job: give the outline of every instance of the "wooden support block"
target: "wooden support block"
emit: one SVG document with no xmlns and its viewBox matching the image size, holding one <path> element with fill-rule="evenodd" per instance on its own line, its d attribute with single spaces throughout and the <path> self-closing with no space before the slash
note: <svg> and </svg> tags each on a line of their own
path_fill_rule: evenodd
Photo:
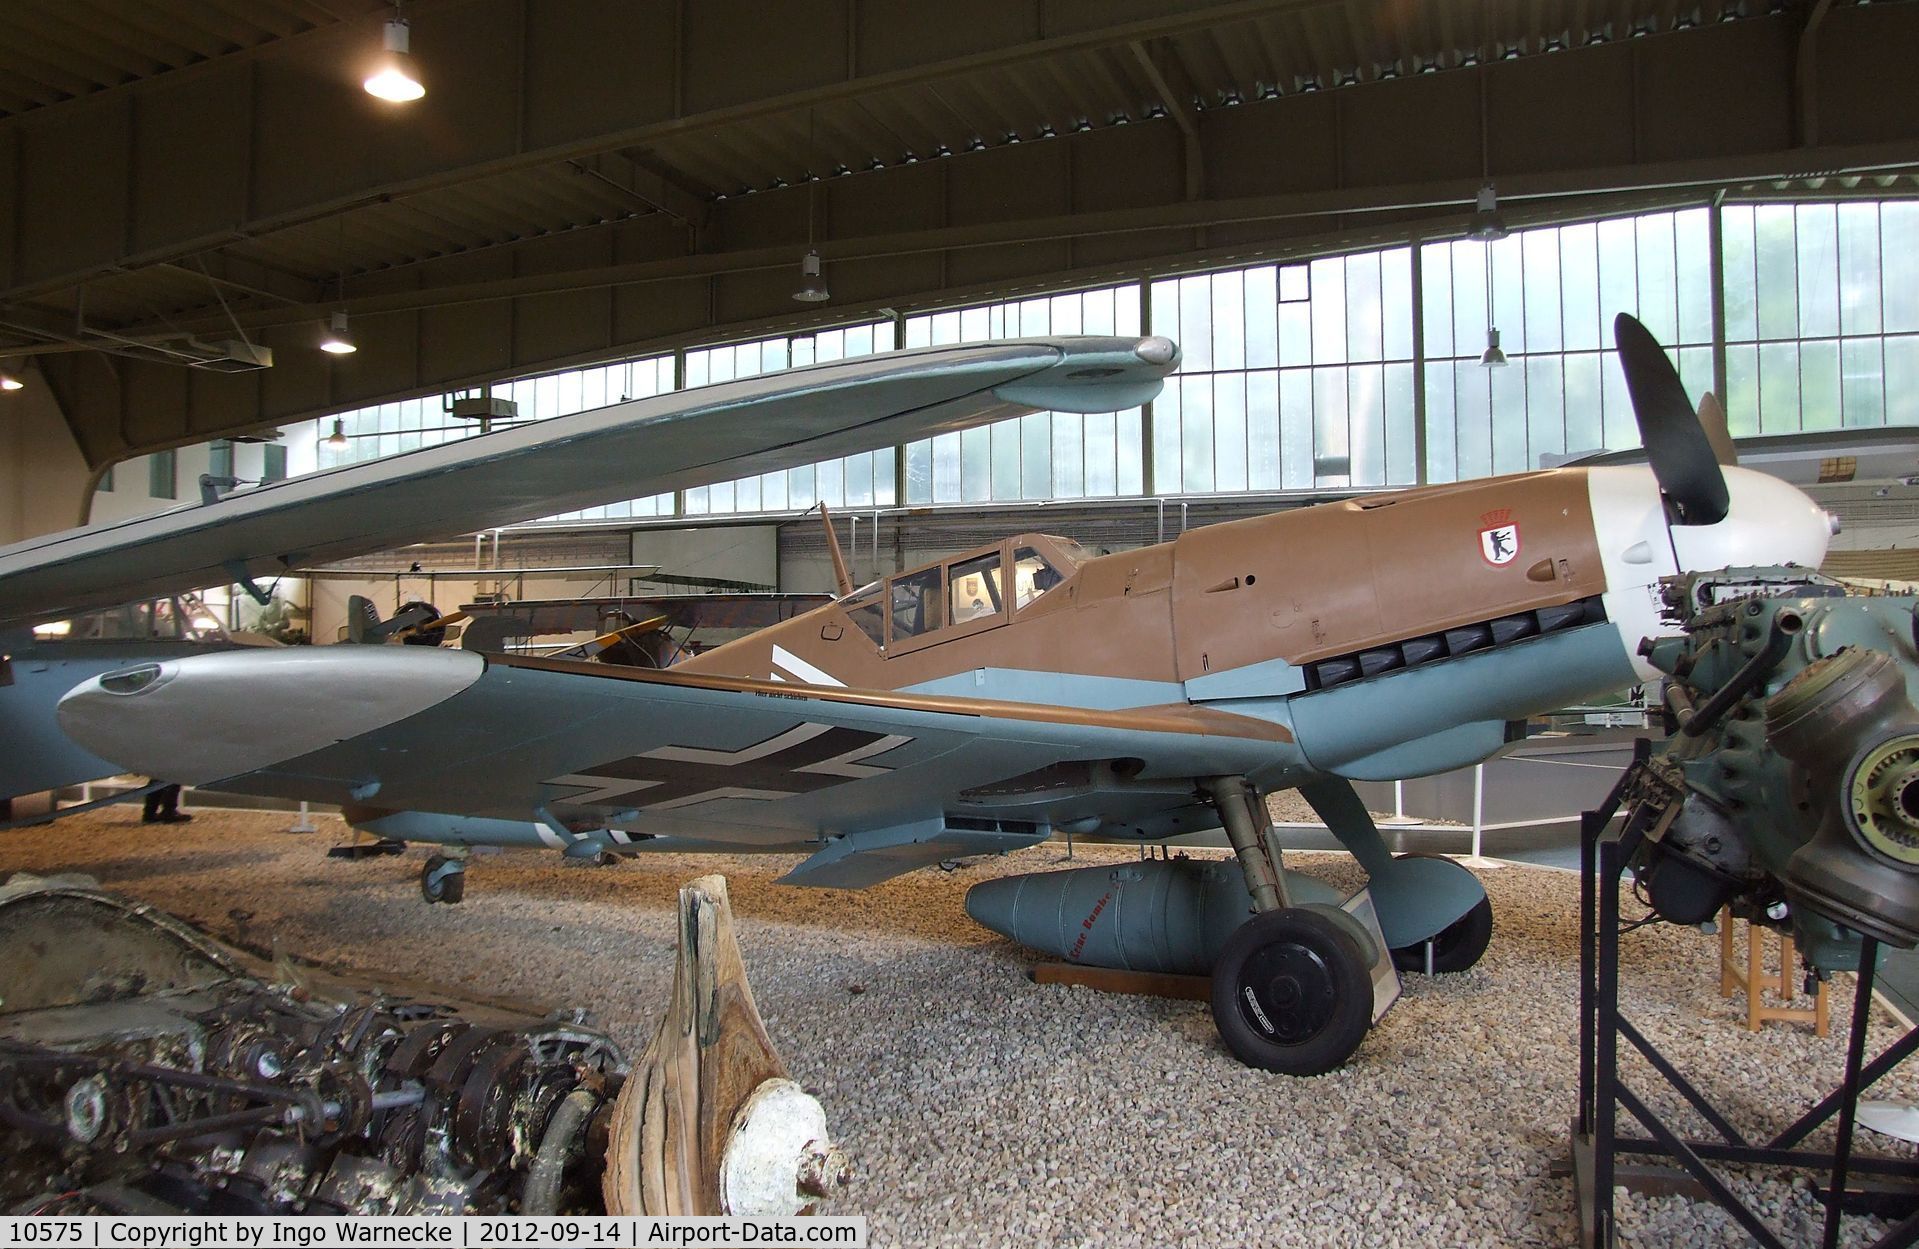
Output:
<svg viewBox="0 0 1919 1249">
<path fill-rule="evenodd" d="M 1769 991 L 1787 1003 L 1800 996 L 1791 978 L 1797 964 L 1795 945 L 1790 935 L 1747 922 L 1747 944 L 1743 968 L 1736 956 L 1733 930 L 1734 918 L 1728 908 L 1720 913 L 1720 992 L 1730 998 L 1743 991 L 1746 997 L 1748 1031 L 1757 1032 L 1768 1021 L 1812 1023 L 1816 1037 L 1826 1037 L 1829 1033 L 1828 987 L 1824 981 L 1817 982 L 1811 1005 L 1804 1007 L 1772 1005 L 1764 997 Z M 1767 968 L 1764 956 L 1764 934 L 1773 930 L 1780 946 L 1778 971 Z"/>
<path fill-rule="evenodd" d="M 1210 981 L 1207 977 L 1133 971 L 1055 962 L 1039 963 L 1031 969 L 1030 976 L 1038 984 L 1079 985 L 1107 992 L 1197 1001 L 1210 1001 Z"/>
</svg>

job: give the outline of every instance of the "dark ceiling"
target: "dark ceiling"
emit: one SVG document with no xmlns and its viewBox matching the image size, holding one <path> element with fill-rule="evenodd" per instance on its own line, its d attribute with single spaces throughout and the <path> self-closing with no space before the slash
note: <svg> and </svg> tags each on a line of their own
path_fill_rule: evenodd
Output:
<svg viewBox="0 0 1919 1249">
<path fill-rule="evenodd" d="M 1259 0 L 1193 5 L 1140 0 L 985 0 L 957 8 L 903 0 L 571 0 L 416 0 L 405 7 L 428 96 L 406 107 L 373 102 L 356 87 L 393 7 L 378 0 L 14 0 L 0 29 L 0 158 L 19 192 L 0 205 L 0 354 L 38 357 L 90 462 L 359 403 L 683 341 L 1023 288 L 1119 269 L 1305 246 L 1371 229 L 1457 229 L 1483 176 L 1519 209 L 1548 215 L 1597 196 L 1702 196 L 1711 187 L 1816 174 L 1891 176 L 1919 163 L 1919 94 L 1899 49 L 1919 42 L 1919 5 L 1571 0 L 1418 3 L 1414 0 Z M 342 306 L 385 345 L 337 365 L 308 351 L 316 321 Z M 810 236 L 829 262 L 833 304 L 804 310 L 784 297 Z M 271 346 L 274 368 L 246 371 L 224 342 Z"/>
</svg>

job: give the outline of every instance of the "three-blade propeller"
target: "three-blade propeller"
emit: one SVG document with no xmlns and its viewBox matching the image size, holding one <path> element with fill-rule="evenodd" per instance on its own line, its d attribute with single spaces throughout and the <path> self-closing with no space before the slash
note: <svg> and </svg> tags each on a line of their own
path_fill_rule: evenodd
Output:
<svg viewBox="0 0 1919 1249">
<path fill-rule="evenodd" d="M 1674 523 L 1709 526 L 1724 519 L 1730 508 L 1730 495 L 1721 464 L 1721 457 L 1701 423 L 1666 352 L 1646 328 L 1630 314 L 1620 313 L 1614 321 L 1615 341 L 1643 443 L 1654 475 L 1673 512 Z"/>
</svg>

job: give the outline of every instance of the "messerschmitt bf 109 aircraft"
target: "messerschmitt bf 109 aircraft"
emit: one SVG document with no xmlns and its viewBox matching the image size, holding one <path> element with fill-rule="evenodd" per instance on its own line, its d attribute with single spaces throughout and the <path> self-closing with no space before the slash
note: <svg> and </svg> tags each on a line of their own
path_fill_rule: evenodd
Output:
<svg viewBox="0 0 1919 1249">
<path fill-rule="evenodd" d="M 1429 948 L 1439 969 L 1466 967 L 1485 949 L 1491 912 L 1480 883 L 1450 859 L 1390 856 L 1350 783 L 1450 770 L 1494 754 L 1517 720 L 1645 678 L 1638 642 L 1658 630 L 1658 579 L 1684 569 L 1823 559 L 1830 521 L 1806 496 L 1777 479 L 1720 465 L 1665 354 L 1637 321 L 1622 315 L 1615 333 L 1651 468 L 1561 469 L 1375 496 L 1196 529 L 1169 543 L 1103 556 L 1041 533 L 1016 536 L 901 573 L 665 671 L 453 651 L 343 647 L 219 655 L 134 666 L 82 684 L 62 700 L 60 722 L 79 743 L 127 767 L 226 791 L 341 803 L 356 825 L 409 842 L 551 846 L 571 855 L 658 850 L 807 852 L 787 883 L 856 888 L 935 861 L 1032 845 L 1059 832 L 1145 844 L 1224 825 L 1240 872 L 1223 896 L 1203 881 L 1107 868 L 1087 891 L 1051 872 L 980 886 L 968 904 L 977 919 L 1012 930 L 1032 897 L 1060 918 L 1056 940 L 1024 928 L 1021 939 L 1085 961 L 1144 959 L 1177 922 L 1214 930 L 1212 1013 L 1230 1050 L 1252 1065 L 1305 1075 L 1349 1058 L 1374 1020 L 1374 972 L 1390 950 Z M 1262 797 L 1296 786 L 1368 872 L 1372 924 L 1281 868 Z M 422 883 L 429 897 L 459 888 L 461 860 L 435 856 Z M 1128 951 L 1113 931 L 1125 921 L 1148 934 Z"/>
<path fill-rule="evenodd" d="M 172 638 L 154 626 L 178 594 L 236 581 L 264 601 L 257 579 L 585 507 L 782 469 L 1044 409 L 1091 413 L 1120 410 L 1152 399 L 1177 363 L 1177 348 L 1167 338 L 1072 336 L 936 347 L 858 357 L 629 401 L 391 457 L 325 471 L 117 523 L 59 532 L 0 549 L 0 724 L 9 748 L 0 752 L 0 800 L 83 782 L 122 770 L 64 737 L 53 723 L 56 700 L 82 679 L 134 664 L 202 654 L 230 643 Z M 83 614 L 58 642 L 36 639 L 27 627 Z"/>
</svg>

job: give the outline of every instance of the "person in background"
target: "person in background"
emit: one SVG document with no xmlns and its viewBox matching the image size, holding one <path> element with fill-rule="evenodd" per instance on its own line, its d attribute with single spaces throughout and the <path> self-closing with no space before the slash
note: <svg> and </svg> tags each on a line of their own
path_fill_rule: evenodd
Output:
<svg viewBox="0 0 1919 1249">
<path fill-rule="evenodd" d="M 162 785 L 149 791 L 145 797 L 142 820 L 146 823 L 179 823 L 192 821 L 193 816 L 177 810 L 182 786 L 175 783 Z"/>
</svg>

